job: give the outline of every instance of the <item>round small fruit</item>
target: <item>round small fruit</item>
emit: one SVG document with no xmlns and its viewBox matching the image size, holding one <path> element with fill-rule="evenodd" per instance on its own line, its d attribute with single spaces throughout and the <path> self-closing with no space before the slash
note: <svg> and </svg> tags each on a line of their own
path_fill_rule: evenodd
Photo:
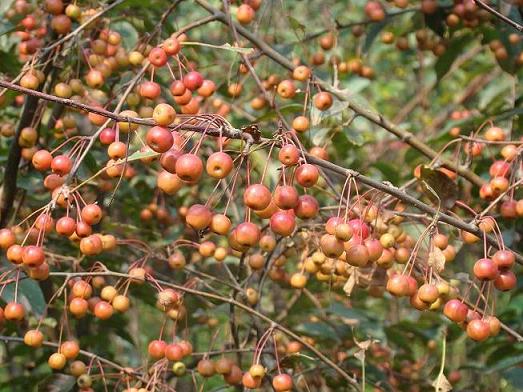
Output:
<svg viewBox="0 0 523 392">
<path fill-rule="evenodd" d="M 246 206 L 254 210 L 258 211 L 263 210 L 268 207 L 272 199 L 271 193 L 269 189 L 265 185 L 261 184 L 252 184 L 246 188 L 243 195 L 243 199 Z"/>
<path fill-rule="evenodd" d="M 148 352 L 150 356 L 154 359 L 160 359 L 164 357 L 165 355 L 165 350 L 167 345 L 165 341 L 161 340 L 154 340 L 149 343 L 148 348 Z"/>
<path fill-rule="evenodd" d="M 104 320 L 108 319 L 112 316 L 114 311 L 112 305 L 105 301 L 101 300 L 97 302 L 94 308 L 94 315 L 98 318 L 102 320 Z"/>
<path fill-rule="evenodd" d="M 332 105 L 333 103 L 333 99 L 331 94 L 327 92 L 320 92 L 314 96 L 313 101 L 314 106 L 319 110 L 322 111 L 328 110 Z"/>
<path fill-rule="evenodd" d="M 304 164 L 299 166 L 296 170 L 295 175 L 296 180 L 298 184 L 306 188 L 312 187 L 318 182 L 319 176 L 319 171 L 317 167 L 311 164 Z"/>
<path fill-rule="evenodd" d="M 400 274 L 396 274 L 389 278 L 387 282 L 386 288 L 391 294 L 399 297 L 407 295 L 409 291 L 409 284 L 407 276 Z"/>
<path fill-rule="evenodd" d="M 211 224 L 212 218 L 212 212 L 207 206 L 199 204 L 193 204 L 188 210 L 185 218 L 188 225 L 192 227 L 196 230 L 202 230 L 206 228 Z"/>
<path fill-rule="evenodd" d="M 161 126 L 154 126 L 147 131 L 146 137 L 146 141 L 148 146 L 154 151 L 159 153 L 163 153 L 169 151 L 173 145 L 174 141 L 172 134 L 168 129 Z"/>
<path fill-rule="evenodd" d="M 4 316 L 6 320 L 15 321 L 20 321 L 24 319 L 25 315 L 25 309 L 23 305 L 19 303 L 12 302 L 8 302 L 10 303 L 7 303 L 4 309 Z"/>
<path fill-rule="evenodd" d="M 176 117 L 176 112 L 174 108 L 170 105 L 165 103 L 160 103 L 154 108 L 153 115 L 153 119 L 158 125 L 163 126 L 167 126 L 173 123 Z"/>
<path fill-rule="evenodd" d="M 184 353 L 182 349 L 179 344 L 174 343 L 166 345 L 165 350 L 165 356 L 168 360 L 173 361 L 179 361 L 183 359 L 184 355 Z"/>
<path fill-rule="evenodd" d="M 231 157 L 227 154 L 223 152 L 215 152 L 208 157 L 206 164 L 206 170 L 209 176 L 218 179 L 223 179 L 232 171 L 233 167 L 233 161 Z"/>
<path fill-rule="evenodd" d="M 494 280 L 494 285 L 498 290 L 503 291 L 508 291 L 516 287 L 517 283 L 517 279 L 515 274 L 512 271 L 508 270 L 501 270 L 499 273 L 498 277 Z"/>
<path fill-rule="evenodd" d="M 49 357 L 48 362 L 48 364 L 52 369 L 56 370 L 60 370 L 64 368 L 67 360 L 65 356 L 63 354 L 59 353 L 54 353 Z"/>
<path fill-rule="evenodd" d="M 179 362 L 179 361 L 174 363 L 172 369 L 175 376 L 180 377 L 186 374 L 186 366 L 183 362 Z"/>
<path fill-rule="evenodd" d="M 183 78 L 183 83 L 187 89 L 191 91 L 195 91 L 196 90 L 202 86 L 204 80 L 202 76 L 199 72 L 195 71 L 189 71 Z"/>
<path fill-rule="evenodd" d="M 450 299 L 445 305 L 443 311 L 446 317 L 455 322 L 460 323 L 466 320 L 467 315 L 468 311 L 468 307 L 458 299 Z"/>
<path fill-rule="evenodd" d="M 417 294 L 419 299 L 426 303 L 431 304 L 435 302 L 439 297 L 439 291 L 436 285 L 427 283 L 418 288 L 418 292 Z"/>
<path fill-rule="evenodd" d="M 199 374 L 203 377 L 207 377 L 205 378 L 212 377 L 215 373 L 215 369 L 214 364 L 211 360 L 207 359 L 203 359 L 198 362 L 197 366 L 197 370 Z"/>
<path fill-rule="evenodd" d="M 80 351 L 80 347 L 76 341 L 70 340 L 71 341 L 66 341 L 61 344 L 60 347 L 59 352 L 65 356 L 67 360 L 73 359 L 77 357 Z"/>
<path fill-rule="evenodd" d="M 466 329 L 467 335 L 472 339 L 476 341 L 483 341 L 487 339 L 490 335 L 490 327 L 489 323 L 484 320 L 480 319 L 474 319 L 469 322 Z"/>
<path fill-rule="evenodd" d="M 200 158 L 194 154 L 188 153 L 180 156 L 177 160 L 175 166 L 176 173 L 183 181 L 191 183 L 196 183 L 200 178 L 203 171 L 203 164 Z"/>
<path fill-rule="evenodd" d="M 273 387 L 276 392 L 283 392 L 292 390 L 293 384 L 293 382 L 291 376 L 287 374 L 278 374 L 273 378 L 272 383 Z"/>
<path fill-rule="evenodd" d="M 236 12 L 236 17 L 239 23 L 243 25 L 247 25 L 247 24 L 251 23 L 255 16 L 255 11 L 249 4 L 243 3 L 238 8 Z"/>
<path fill-rule="evenodd" d="M 504 249 L 500 250 L 498 250 L 492 257 L 492 261 L 497 265 L 498 269 L 505 269 L 510 268 L 514 265 L 515 261 L 515 257 L 514 253 L 508 250 Z"/>
<path fill-rule="evenodd" d="M 37 329 L 33 329 L 26 332 L 24 336 L 24 343 L 29 346 L 32 347 L 36 348 L 41 346 L 43 342 L 44 337 L 42 333 L 42 332 Z"/>
<path fill-rule="evenodd" d="M 473 269 L 473 272 L 477 279 L 482 280 L 495 280 L 498 275 L 498 268 L 495 262 L 488 258 L 482 258 L 475 262 Z"/>
</svg>

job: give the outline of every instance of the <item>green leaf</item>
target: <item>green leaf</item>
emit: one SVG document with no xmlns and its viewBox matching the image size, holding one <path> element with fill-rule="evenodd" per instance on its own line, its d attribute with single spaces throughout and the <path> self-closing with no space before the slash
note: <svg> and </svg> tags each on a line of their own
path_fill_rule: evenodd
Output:
<svg viewBox="0 0 523 392">
<path fill-rule="evenodd" d="M 299 113 L 303 110 L 303 105 L 295 103 L 293 103 L 280 107 L 280 111 L 282 115 L 286 115 L 290 114 Z M 276 111 L 272 110 L 268 110 L 268 111 L 254 120 L 254 123 L 257 123 L 266 121 L 271 120 L 278 117 Z"/>
<path fill-rule="evenodd" d="M 297 36 L 299 31 L 302 35 L 305 34 L 305 26 L 301 23 L 295 18 L 289 15 L 288 20 L 292 28 L 295 32 Z"/>
<path fill-rule="evenodd" d="M 41 316 L 45 310 L 46 304 L 42 291 L 38 283 L 31 279 L 24 279 L 19 281 L 18 286 L 18 294 L 17 298 L 18 302 L 22 303 L 26 308 L 34 313 L 38 316 Z M 2 291 L 1 298 L 7 302 L 14 301 L 15 295 L 15 284 L 10 284 Z"/>
<path fill-rule="evenodd" d="M 251 54 L 254 50 L 254 48 L 249 48 L 235 47 L 231 45 L 228 43 L 226 43 L 222 45 L 216 45 L 199 42 L 191 42 L 185 41 L 180 43 L 184 46 L 198 46 L 209 47 L 215 49 L 221 49 L 230 51 L 247 55 Z"/>
<path fill-rule="evenodd" d="M 362 50 L 363 53 L 367 53 L 370 48 L 372 44 L 378 35 L 385 26 L 387 22 L 383 21 L 378 23 L 372 24 L 372 26 L 371 27 L 367 29 L 367 32 Z"/>
<path fill-rule="evenodd" d="M 420 178 L 424 184 L 429 186 L 431 188 L 426 190 L 426 195 L 437 203 L 439 202 L 432 191 L 434 191 L 441 202 L 441 207 L 449 209 L 452 208 L 458 197 L 458 191 L 456 183 L 450 179 L 447 175 L 438 170 L 430 168 L 426 166 L 422 166 L 421 169 Z"/>
<path fill-rule="evenodd" d="M 111 29 L 116 31 L 120 33 L 123 41 L 123 46 L 128 50 L 135 46 L 139 38 L 138 33 L 131 23 L 127 21 L 119 21 L 111 24 Z"/>
<path fill-rule="evenodd" d="M 0 36 L 11 32 L 15 30 L 16 29 L 16 25 L 9 21 L 5 22 L 6 21 L 3 21 L 1 26 L 0 27 Z"/>
<path fill-rule="evenodd" d="M 58 373 L 50 375 L 37 385 L 37 391 L 56 392 L 66 392 L 72 390 L 76 382 L 76 378 L 70 375 Z"/>
<path fill-rule="evenodd" d="M 445 31 L 445 21 L 446 15 L 445 10 L 440 7 L 434 13 L 428 14 L 423 14 L 426 26 L 428 27 L 437 34 L 443 38 Z"/>
<path fill-rule="evenodd" d="M 444 54 L 438 58 L 434 66 L 436 73 L 438 81 L 449 71 L 452 65 L 458 56 L 464 53 L 468 44 L 472 41 L 474 37 L 470 34 L 467 34 L 460 37 L 457 37 L 451 41 Z"/>
<path fill-rule="evenodd" d="M 146 158 L 156 157 L 160 154 L 150 150 L 146 151 L 137 151 L 132 154 L 126 159 L 121 159 L 116 163 L 121 164 L 127 162 L 125 161 L 130 162 Z"/>
<path fill-rule="evenodd" d="M 486 369 L 487 374 L 490 374 L 495 373 L 500 371 L 520 364 L 523 363 L 523 354 L 519 354 L 521 355 L 516 355 L 512 356 L 504 357 L 501 359 L 494 365 Z"/>
</svg>

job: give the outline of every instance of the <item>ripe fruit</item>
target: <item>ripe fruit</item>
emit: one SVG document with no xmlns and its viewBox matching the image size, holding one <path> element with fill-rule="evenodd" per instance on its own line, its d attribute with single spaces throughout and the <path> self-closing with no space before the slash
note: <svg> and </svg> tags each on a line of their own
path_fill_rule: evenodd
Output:
<svg viewBox="0 0 523 392">
<path fill-rule="evenodd" d="M 5 228 L 4 229 L 0 229 L 0 248 L 4 249 L 5 250 L 14 245 L 16 241 L 16 237 L 12 230 Z"/>
<path fill-rule="evenodd" d="M 489 323 L 483 320 L 479 319 L 474 319 L 468 323 L 466 330 L 468 336 L 472 339 L 476 341 L 484 341 L 489 337 L 490 333 L 490 328 Z"/>
<path fill-rule="evenodd" d="M 320 245 L 321 249 L 326 256 L 332 258 L 337 258 L 343 253 L 344 249 L 343 242 L 335 237 L 334 235 L 328 234 L 324 234 L 320 240 Z"/>
<path fill-rule="evenodd" d="M 86 299 L 78 297 L 72 299 L 69 305 L 69 310 L 75 317 L 79 318 L 85 316 L 88 310 L 88 303 Z"/>
<path fill-rule="evenodd" d="M 407 276 L 400 274 L 396 274 L 389 278 L 387 282 L 386 288 L 391 294 L 399 297 L 407 295 L 409 291 L 409 284 Z"/>
<path fill-rule="evenodd" d="M 298 206 L 298 194 L 296 190 L 293 186 L 287 185 L 280 185 L 275 188 L 273 199 L 276 205 L 280 208 L 284 210 L 292 209 Z"/>
<path fill-rule="evenodd" d="M 362 267 L 366 266 L 369 260 L 369 254 L 367 248 L 364 244 L 354 244 L 349 247 L 345 246 L 346 258 L 347 263 L 354 266 Z"/>
<path fill-rule="evenodd" d="M 304 65 L 301 65 L 296 67 L 293 71 L 293 78 L 296 80 L 301 81 L 305 81 L 310 78 L 311 74 L 311 72 L 310 68 Z"/>
<path fill-rule="evenodd" d="M 307 117 L 303 116 L 299 116 L 293 119 L 292 125 L 293 129 L 301 133 L 307 131 L 309 128 L 310 122 Z"/>
<path fill-rule="evenodd" d="M 59 352 L 65 356 L 68 360 L 76 358 L 79 354 L 80 348 L 77 342 L 75 341 L 66 341 L 62 343 L 60 347 Z"/>
<path fill-rule="evenodd" d="M 278 159 L 279 159 L 281 163 L 287 166 L 291 166 L 296 165 L 299 161 L 300 153 L 297 147 L 293 144 L 285 144 L 280 150 L 278 155 Z"/>
<path fill-rule="evenodd" d="M 291 210 L 287 211 L 278 211 L 273 214 L 270 219 L 270 227 L 273 232 L 280 235 L 285 236 L 289 236 L 293 233 L 296 226 L 294 212 Z"/>
<path fill-rule="evenodd" d="M 319 211 L 319 204 L 315 197 L 308 195 L 301 195 L 298 199 L 298 205 L 294 208 L 294 212 L 296 216 L 302 219 L 313 219 L 318 215 Z"/>
<path fill-rule="evenodd" d="M 153 114 L 153 119 L 158 125 L 163 126 L 167 126 L 173 123 L 176 117 L 176 112 L 174 108 L 170 105 L 165 103 L 162 103 L 157 105 L 154 109 Z"/>
<path fill-rule="evenodd" d="M 168 129 L 161 126 L 154 126 L 148 130 L 146 136 L 146 140 L 147 144 L 150 148 L 156 152 L 162 153 L 166 152 L 172 148 L 174 141 L 173 137 L 171 133 Z"/>
<path fill-rule="evenodd" d="M 153 100 L 159 97 L 161 93 L 161 89 L 160 85 L 152 81 L 144 81 L 146 82 L 141 83 L 139 87 L 139 92 L 140 96 Z M 135 117 L 137 116 L 132 116 Z"/>
<path fill-rule="evenodd" d="M 175 167 L 176 173 L 181 180 L 191 183 L 197 182 L 200 178 L 203 171 L 203 164 L 200 158 L 196 155 L 189 153 L 181 155 L 177 160 Z"/>
<path fill-rule="evenodd" d="M 293 81 L 291 80 L 284 80 L 279 83 L 277 88 L 277 92 L 281 97 L 285 99 L 289 99 L 293 98 L 296 94 L 296 88 Z"/>
<path fill-rule="evenodd" d="M 507 291 L 512 289 L 516 287 L 517 283 L 517 279 L 515 274 L 512 271 L 508 270 L 501 270 L 498 276 L 494 281 L 495 288 L 501 291 Z"/>
<path fill-rule="evenodd" d="M 498 274 L 498 268 L 495 262 L 488 258 L 482 258 L 475 262 L 473 269 L 473 272 L 477 279 L 482 280 L 493 280 L 497 278 Z"/>
<path fill-rule="evenodd" d="M 242 383 L 245 388 L 252 389 L 256 389 L 260 387 L 262 381 L 261 377 L 253 377 L 250 372 L 245 372 L 242 377 Z"/>
<path fill-rule="evenodd" d="M 211 223 L 212 217 L 212 213 L 208 207 L 200 204 L 193 204 L 188 210 L 186 216 L 186 223 L 190 226 L 197 230 L 202 230 L 208 227 Z"/>
<path fill-rule="evenodd" d="M 191 71 L 184 75 L 183 79 L 183 83 L 185 87 L 191 91 L 192 91 L 196 90 L 202 86 L 204 80 L 202 76 L 199 72 L 193 71 Z"/>
<path fill-rule="evenodd" d="M 268 207 L 272 199 L 271 193 L 265 185 L 261 184 L 253 184 L 248 186 L 244 192 L 243 199 L 246 206 L 254 210 L 263 210 Z"/>
<path fill-rule="evenodd" d="M 426 303 L 431 304 L 436 301 L 439 297 L 439 291 L 436 285 L 426 283 L 421 286 L 418 290 L 417 294 L 419 299 Z"/>
<path fill-rule="evenodd" d="M 255 16 L 255 10 L 249 5 L 244 3 L 239 6 L 237 10 L 236 15 L 238 22 L 243 25 L 247 25 L 247 24 L 251 23 Z"/>
<path fill-rule="evenodd" d="M 94 305 L 94 315 L 98 318 L 102 320 L 105 320 L 110 318 L 113 314 L 113 307 L 108 302 L 101 300 Z"/>
<path fill-rule="evenodd" d="M 161 67 L 165 65 L 167 63 L 168 59 L 166 52 L 161 48 L 157 47 L 152 49 L 149 53 L 148 58 L 149 62 L 156 67 Z"/>
<path fill-rule="evenodd" d="M 22 260 L 23 264 L 31 268 L 35 268 L 44 263 L 45 259 L 45 255 L 42 247 L 33 245 L 30 245 L 23 248 Z"/>
<path fill-rule="evenodd" d="M 290 391 L 292 389 L 293 383 L 291 376 L 287 374 L 279 374 L 273 378 L 272 383 L 273 386 L 275 391 L 278 392 Z"/>
<path fill-rule="evenodd" d="M 130 307 L 130 302 L 129 297 L 128 297 L 124 295 L 118 295 L 114 297 L 112 301 L 112 305 L 114 309 L 115 310 L 121 313 L 123 313 L 127 311 Z"/>
<path fill-rule="evenodd" d="M 315 165 L 309 164 L 303 164 L 296 169 L 295 176 L 297 183 L 302 186 L 308 188 L 314 186 L 317 182 L 319 178 L 319 171 Z"/>
<path fill-rule="evenodd" d="M 38 151 L 33 155 L 32 159 L 32 163 L 36 170 L 41 171 L 45 171 L 50 169 L 52 160 L 53 159 L 51 153 L 48 151 L 43 149 Z"/>
<path fill-rule="evenodd" d="M 209 176 L 217 179 L 221 179 L 226 177 L 232 170 L 233 166 L 233 161 L 231 157 L 227 154 L 223 152 L 216 152 L 210 155 L 206 163 L 206 170 Z"/>
<path fill-rule="evenodd" d="M 184 353 L 182 348 L 179 344 L 173 343 L 165 346 L 165 351 L 164 349 L 165 356 L 168 360 L 173 361 L 179 361 L 184 358 Z"/>
<path fill-rule="evenodd" d="M 4 309 L 4 315 L 5 319 L 12 321 L 21 321 L 25 316 L 25 309 L 23 305 L 22 304 L 13 302 L 8 302 L 10 303 L 7 303 Z"/>
<path fill-rule="evenodd" d="M 36 329 L 32 330 L 28 330 L 24 336 L 24 343 L 29 346 L 32 347 L 40 347 L 42 344 L 44 338 L 43 333 Z"/>
<path fill-rule="evenodd" d="M 214 364 L 216 373 L 223 375 L 229 374 L 231 371 L 233 366 L 233 362 L 228 358 L 224 357 L 220 357 Z"/>
<path fill-rule="evenodd" d="M 83 221 L 89 225 L 95 225 L 99 223 L 103 215 L 101 208 L 96 204 L 87 204 L 81 211 L 81 217 Z"/>
<path fill-rule="evenodd" d="M 48 362 L 48 364 L 52 369 L 56 370 L 60 370 L 64 368 L 67 360 L 65 356 L 62 354 L 58 353 L 54 353 L 49 357 Z"/>
<path fill-rule="evenodd" d="M 88 256 L 92 255 L 96 255 L 102 252 L 103 248 L 103 244 L 101 239 L 99 235 L 90 235 L 81 239 L 80 244 L 80 250 L 83 254 Z M 78 223 L 77 228 L 77 233 L 80 225 Z"/>
<path fill-rule="evenodd" d="M 492 261 L 497 265 L 498 269 L 503 269 L 510 268 L 514 265 L 515 261 L 515 257 L 514 253 L 508 250 L 498 250 L 492 257 Z"/>
<path fill-rule="evenodd" d="M 150 356 L 154 359 L 160 359 L 164 357 L 165 355 L 165 350 L 167 346 L 166 342 L 162 340 L 154 340 L 149 343 L 148 348 L 148 352 Z"/>
<path fill-rule="evenodd" d="M 468 307 L 458 299 L 451 299 L 445 304 L 443 312 L 447 318 L 455 322 L 459 323 L 465 321 L 466 317 L 467 317 Z"/>
<path fill-rule="evenodd" d="M 331 107 L 333 103 L 333 99 L 330 93 L 326 92 L 319 92 L 314 96 L 313 101 L 314 106 L 319 110 L 323 111 L 327 110 Z"/>
<path fill-rule="evenodd" d="M 200 375 L 204 377 L 211 377 L 214 375 L 215 371 L 214 365 L 212 361 L 208 359 L 203 359 L 198 362 L 197 366 L 197 370 Z"/>
<path fill-rule="evenodd" d="M 247 247 L 251 247 L 257 244 L 260 238 L 261 234 L 260 230 L 258 226 L 250 222 L 242 222 L 235 228 L 234 233 L 234 239 L 242 246 Z"/>
<path fill-rule="evenodd" d="M 63 176 L 67 174 L 71 171 L 73 165 L 72 161 L 68 156 L 64 155 L 58 155 L 52 159 L 51 166 L 52 171 L 57 174 L 61 176 Z"/>
<path fill-rule="evenodd" d="M 212 218 L 210 226 L 211 230 L 216 233 L 221 235 L 225 235 L 228 233 L 231 226 L 231 222 L 229 218 L 226 216 L 222 214 L 215 214 Z"/>
</svg>

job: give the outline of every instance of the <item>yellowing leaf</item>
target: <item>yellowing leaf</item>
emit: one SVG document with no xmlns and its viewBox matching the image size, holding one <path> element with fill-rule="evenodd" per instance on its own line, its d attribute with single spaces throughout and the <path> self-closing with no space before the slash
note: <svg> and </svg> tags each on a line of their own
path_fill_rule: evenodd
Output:
<svg viewBox="0 0 523 392">
<path fill-rule="evenodd" d="M 448 209 L 452 208 L 458 197 L 458 189 L 456 183 L 447 176 L 447 175 L 440 171 L 426 166 L 422 166 L 420 172 L 420 179 L 425 185 L 431 188 L 425 190 L 426 195 L 437 203 L 438 203 L 437 197 L 441 202 L 441 207 Z M 436 195 L 432 194 L 436 192 Z"/>
<path fill-rule="evenodd" d="M 445 264 L 445 257 L 441 249 L 437 247 L 434 247 L 428 256 L 428 265 L 434 269 L 438 273 L 444 270 Z"/>
<path fill-rule="evenodd" d="M 440 373 L 437 378 L 433 381 L 432 386 L 433 386 L 435 391 L 438 392 L 447 392 L 452 390 L 452 386 L 443 373 Z"/>
<path fill-rule="evenodd" d="M 248 55 L 254 52 L 254 48 L 245 48 L 237 47 L 233 46 L 228 43 L 226 43 L 222 45 L 215 45 L 199 42 L 190 42 L 186 41 L 180 43 L 184 46 L 200 46 L 209 47 L 217 49 L 221 49 L 243 54 Z"/>
</svg>

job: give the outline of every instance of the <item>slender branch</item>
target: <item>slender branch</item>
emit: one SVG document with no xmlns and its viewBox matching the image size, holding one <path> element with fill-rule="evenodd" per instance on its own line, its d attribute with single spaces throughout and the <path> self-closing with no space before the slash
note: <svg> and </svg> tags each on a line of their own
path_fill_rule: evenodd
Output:
<svg viewBox="0 0 523 392">
<path fill-rule="evenodd" d="M 520 32 L 523 32 L 523 26 L 519 24 L 511 19 L 500 13 L 496 10 L 488 5 L 479 0 L 474 0 L 475 3 L 480 7 L 484 9 L 495 16 L 499 19 L 506 23 Z"/>
</svg>

